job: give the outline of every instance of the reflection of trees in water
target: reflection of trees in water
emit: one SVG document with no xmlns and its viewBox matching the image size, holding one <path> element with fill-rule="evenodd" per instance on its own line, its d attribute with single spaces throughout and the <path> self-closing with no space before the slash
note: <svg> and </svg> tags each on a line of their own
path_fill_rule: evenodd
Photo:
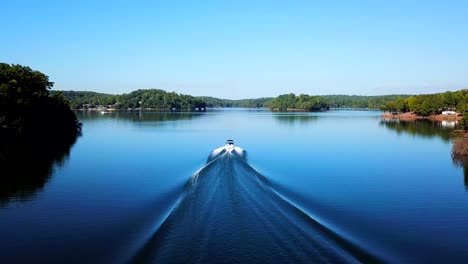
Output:
<svg viewBox="0 0 468 264">
<path fill-rule="evenodd" d="M 468 190 L 468 139 L 462 138 L 458 138 L 454 139 L 453 143 L 452 152 L 451 154 L 453 162 L 457 165 L 463 168 L 464 174 L 464 182 L 466 190 Z"/>
<path fill-rule="evenodd" d="M 392 119 L 388 120 L 381 120 L 380 125 L 395 131 L 399 134 L 404 133 L 416 136 L 431 138 L 432 137 L 438 137 L 442 139 L 446 142 L 450 142 L 452 140 L 453 136 L 454 127 L 444 127 L 441 122 L 435 122 L 428 120 L 405 121 L 396 119 Z M 464 174 L 464 184 L 466 189 L 468 190 L 468 140 L 464 140 L 463 138 L 454 138 L 453 143 L 452 151 L 451 155 L 454 163 L 463 168 Z"/>
<path fill-rule="evenodd" d="M 434 137 L 439 137 L 445 141 L 445 142 L 449 142 L 451 138 L 451 132 L 455 129 L 452 127 L 444 127 L 441 122 L 434 122 L 430 120 L 422 120 L 406 121 L 395 119 L 384 119 L 380 121 L 380 125 L 383 126 L 400 134 L 404 133 L 416 136 L 431 138 Z"/>
<path fill-rule="evenodd" d="M 50 176 L 53 164 L 61 162 L 78 136 L 81 132 L 81 124 L 77 119 L 75 113 L 70 109 L 66 100 L 58 94 L 51 95 L 49 91 L 53 85 L 48 76 L 25 66 L 0 63 L 0 203 L 7 201 L 15 197 L 19 199 L 26 199 L 44 186 Z"/>
<path fill-rule="evenodd" d="M 76 111 L 77 118 L 82 121 L 86 120 L 101 119 L 116 119 L 132 121 L 137 122 L 154 122 L 169 121 L 186 120 L 196 118 L 204 115 L 204 113 L 190 112 L 162 112 L 140 111 L 112 111 L 104 113 L 97 111 Z"/>
<path fill-rule="evenodd" d="M 57 165 L 61 166 L 68 156 L 72 145 L 76 140 L 76 136 L 60 143 L 50 140 L 40 138 L 25 140 L 21 142 L 11 142 L 9 143 L 3 142 L 0 152 L 0 205 L 7 203 L 12 200 L 17 200 L 22 201 L 29 200 L 35 196 L 37 192 L 41 190 L 49 180 L 53 171 L 53 167 Z"/>
<path fill-rule="evenodd" d="M 316 116 L 309 115 L 303 114 L 291 114 L 287 113 L 289 114 L 275 114 L 273 115 L 277 121 L 281 124 L 290 125 L 303 124 L 308 123 L 313 121 L 317 121 L 318 117 Z"/>
</svg>

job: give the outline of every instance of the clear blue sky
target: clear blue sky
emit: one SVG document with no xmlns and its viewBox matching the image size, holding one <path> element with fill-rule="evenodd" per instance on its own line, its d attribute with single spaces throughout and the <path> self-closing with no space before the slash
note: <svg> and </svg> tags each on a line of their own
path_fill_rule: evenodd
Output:
<svg viewBox="0 0 468 264">
<path fill-rule="evenodd" d="M 314 94 L 360 94 L 427 93 L 468 88 L 468 1 L 243 1 L 97 1 L 33 1 L 16 0 L 1 2 L 1 21 L 0 61 L 30 66 L 47 74 L 55 84 L 54 89 L 69 90 L 88 90 L 111 93 L 121 93 L 143 88 L 156 88 L 196 95 L 209 95 L 225 98 L 246 98 L 277 95 L 288 92 Z"/>
</svg>

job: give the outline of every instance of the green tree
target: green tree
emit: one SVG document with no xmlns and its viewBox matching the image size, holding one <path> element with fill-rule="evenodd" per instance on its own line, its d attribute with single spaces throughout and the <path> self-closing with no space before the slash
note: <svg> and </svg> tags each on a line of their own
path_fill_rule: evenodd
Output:
<svg viewBox="0 0 468 264">
<path fill-rule="evenodd" d="M 1 63 L 0 66 L 0 140 L 8 140 L 14 138 L 21 138 L 26 139 L 36 138 L 40 141 L 45 141 L 74 140 L 81 130 L 81 124 L 77 119 L 75 114 L 68 106 L 69 102 L 60 93 L 50 94 L 49 89 L 53 86 L 48 77 L 39 71 L 35 71 L 28 67 L 19 65 L 12 65 Z"/>
<path fill-rule="evenodd" d="M 467 90 L 460 90 L 460 91 L 426 95 L 421 95 L 413 96 L 405 98 L 399 98 L 396 100 L 387 102 L 387 104 L 383 107 L 380 108 L 383 110 L 388 110 L 391 108 L 396 110 L 405 112 L 407 111 L 411 111 L 419 115 L 426 116 L 432 114 L 439 114 L 443 111 L 449 109 L 457 110 L 457 112 L 462 113 L 467 110 L 468 100 L 468 94 Z"/>
<path fill-rule="evenodd" d="M 398 98 L 395 102 L 395 110 L 401 112 L 407 112 L 409 108 L 408 107 L 408 103 L 406 99 L 402 98 Z"/>
</svg>

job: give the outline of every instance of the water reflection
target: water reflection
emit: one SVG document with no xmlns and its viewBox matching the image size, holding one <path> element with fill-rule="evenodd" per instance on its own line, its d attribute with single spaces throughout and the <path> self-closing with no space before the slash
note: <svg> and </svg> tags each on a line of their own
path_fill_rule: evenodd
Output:
<svg viewBox="0 0 468 264">
<path fill-rule="evenodd" d="M 61 166 L 68 157 L 71 147 L 75 143 L 77 136 L 71 138 L 59 143 L 53 143 L 49 140 L 37 139 L 34 141 L 30 140 L 23 142 L 2 142 L 0 150 L 0 206 L 4 205 L 11 201 L 25 201 L 32 200 L 50 179 L 54 166 Z"/>
<path fill-rule="evenodd" d="M 291 114 L 287 113 L 289 114 L 277 114 L 273 115 L 275 119 L 276 120 L 281 124 L 285 125 L 294 126 L 293 125 L 310 123 L 310 122 L 318 120 L 318 116 L 314 116 L 300 113 L 301 114 Z"/>
<path fill-rule="evenodd" d="M 458 122 L 459 121 L 448 121 L 445 120 L 441 121 L 441 126 L 444 127 L 451 128 L 455 128 L 457 126 Z"/>
<path fill-rule="evenodd" d="M 465 188 L 468 192 L 468 139 L 460 137 L 453 140 L 452 154 L 451 152 L 453 163 L 463 168 L 464 176 L 464 182 Z"/>
<path fill-rule="evenodd" d="M 406 133 L 415 136 L 430 138 L 435 137 L 439 137 L 445 141 L 445 142 L 449 142 L 451 139 L 451 134 L 455 128 L 455 124 L 447 124 L 440 122 L 435 122 L 428 120 L 422 120 L 406 121 L 395 119 L 383 119 L 380 121 L 380 125 L 394 131 L 398 134 Z"/>
<path fill-rule="evenodd" d="M 141 111 L 112 111 L 108 112 L 92 111 L 75 111 L 76 114 L 79 120 L 84 121 L 96 119 L 115 119 L 126 120 L 136 122 L 154 122 L 169 121 L 184 120 L 188 120 L 202 116 L 205 113 L 191 112 L 163 112 Z"/>
<path fill-rule="evenodd" d="M 380 123 L 380 125 L 395 131 L 399 134 L 405 133 L 417 136 L 430 138 L 431 137 L 439 137 L 445 142 L 449 143 L 453 140 L 453 144 L 451 156 L 454 164 L 463 168 L 464 176 L 464 185 L 466 190 L 468 191 L 468 154 L 468 144 L 468 140 L 464 140 L 463 138 L 455 138 L 452 132 L 456 129 L 457 122 L 453 121 L 435 122 L 428 120 L 405 121 L 396 119 L 383 119 Z"/>
</svg>

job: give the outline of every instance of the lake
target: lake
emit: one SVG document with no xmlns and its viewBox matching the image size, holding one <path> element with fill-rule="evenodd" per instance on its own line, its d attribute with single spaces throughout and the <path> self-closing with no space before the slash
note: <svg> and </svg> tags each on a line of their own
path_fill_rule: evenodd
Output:
<svg viewBox="0 0 468 264">
<path fill-rule="evenodd" d="M 230 262 L 235 263 L 306 263 L 315 262 L 332 263 L 379 262 L 402 263 L 466 263 L 468 259 L 468 173 L 451 159 L 451 124 L 439 124 L 421 121 L 410 123 L 382 120 L 378 111 L 351 111 L 339 110 L 317 113 L 273 113 L 265 110 L 225 109 L 203 113 L 101 112 L 76 112 L 83 125 L 83 133 L 74 144 L 48 158 L 21 162 L 31 175 L 0 188 L 0 259 L 5 263 L 120 263 L 124 262 L 157 263 L 165 262 L 214 263 Z M 224 145 L 226 139 L 233 139 L 241 150 L 230 153 L 212 151 Z"/>
</svg>

